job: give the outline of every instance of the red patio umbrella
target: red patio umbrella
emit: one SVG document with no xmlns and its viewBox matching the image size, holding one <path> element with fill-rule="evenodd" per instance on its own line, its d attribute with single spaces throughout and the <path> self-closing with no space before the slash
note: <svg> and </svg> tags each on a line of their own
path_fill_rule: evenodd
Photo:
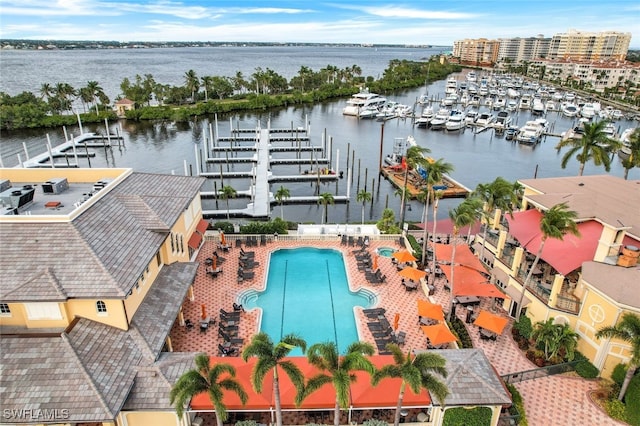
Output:
<svg viewBox="0 0 640 426">
<path fill-rule="evenodd" d="M 493 332 L 499 335 L 503 332 L 504 328 L 508 322 L 507 318 L 494 314 L 484 310 L 481 310 L 478 316 L 474 322 L 474 324 L 480 327 Z"/>
</svg>

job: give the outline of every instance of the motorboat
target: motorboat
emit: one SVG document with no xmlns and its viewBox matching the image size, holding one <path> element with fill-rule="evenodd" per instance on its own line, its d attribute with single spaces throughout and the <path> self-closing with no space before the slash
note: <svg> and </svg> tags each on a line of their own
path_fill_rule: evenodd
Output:
<svg viewBox="0 0 640 426">
<path fill-rule="evenodd" d="M 458 97 L 456 93 L 451 93 L 444 98 L 441 103 L 444 107 L 445 106 L 449 107 L 455 105 L 458 101 Z"/>
<path fill-rule="evenodd" d="M 479 114 L 479 112 L 478 111 L 474 109 L 470 109 L 466 114 L 464 120 L 465 125 L 468 126 L 474 126 Z"/>
<path fill-rule="evenodd" d="M 523 94 L 519 101 L 518 105 L 518 109 L 521 110 L 526 110 L 530 109 L 532 104 L 532 100 L 530 95 L 525 93 L 526 94 Z"/>
<path fill-rule="evenodd" d="M 520 144 L 534 145 L 540 142 L 546 128 L 545 124 L 546 120 L 543 122 L 540 120 L 534 120 L 532 121 L 527 121 L 524 126 L 519 129 L 516 139 Z"/>
<path fill-rule="evenodd" d="M 506 99 L 503 97 L 497 97 L 493 104 L 493 109 L 497 111 L 502 110 L 506 108 Z"/>
<path fill-rule="evenodd" d="M 377 94 L 365 91 L 354 94 L 347 102 L 347 106 L 343 107 L 343 115 L 356 116 L 356 117 L 360 116 L 360 111 L 365 108 L 372 107 L 380 108 L 386 104 L 387 99 Z"/>
<path fill-rule="evenodd" d="M 445 93 L 446 95 L 453 94 L 457 93 L 458 83 L 455 77 L 449 77 L 446 83 L 445 88 Z"/>
<path fill-rule="evenodd" d="M 631 155 L 630 140 L 632 134 L 636 131 L 640 132 L 640 128 L 626 128 L 622 133 L 620 139 L 622 146 L 618 151 L 618 157 L 624 160 L 628 159 Z"/>
<path fill-rule="evenodd" d="M 545 107 L 547 111 L 556 111 L 557 109 L 556 103 L 552 100 L 548 100 L 545 104 Z"/>
<path fill-rule="evenodd" d="M 468 105 L 473 106 L 480 106 L 480 96 L 478 95 L 473 95 L 470 100 L 469 99 Z"/>
<path fill-rule="evenodd" d="M 595 107 L 593 103 L 586 103 L 581 107 L 580 112 L 580 116 L 587 119 L 591 119 L 596 115 L 596 111 Z"/>
<path fill-rule="evenodd" d="M 505 140 L 513 140 L 516 138 L 519 131 L 520 130 L 516 127 L 515 127 L 511 126 L 513 127 L 508 127 L 505 131 Z"/>
<path fill-rule="evenodd" d="M 377 114 L 381 111 L 377 108 L 379 107 L 372 106 L 368 106 L 366 107 L 362 107 L 359 112 L 358 117 L 362 119 L 373 119 L 377 117 Z"/>
<path fill-rule="evenodd" d="M 417 119 L 416 119 L 415 123 L 417 127 L 427 127 L 429 126 L 431 121 L 434 116 L 434 112 L 433 107 L 429 106 L 425 106 L 427 107 L 424 107 L 419 118 Z"/>
<path fill-rule="evenodd" d="M 431 121 L 431 130 L 441 130 L 445 128 L 445 125 L 451 114 L 450 110 L 446 108 L 440 108 Z"/>
<path fill-rule="evenodd" d="M 507 96 L 510 98 L 515 99 L 520 97 L 520 93 L 516 90 L 513 88 L 508 88 L 507 91 Z"/>
<path fill-rule="evenodd" d="M 602 131 L 606 136 L 607 138 L 611 139 L 615 139 L 617 135 L 617 131 L 615 126 L 612 122 L 607 122 L 604 127 Z"/>
<path fill-rule="evenodd" d="M 477 75 L 475 71 L 471 71 L 467 74 L 466 78 L 467 82 L 476 82 L 477 80 Z"/>
<path fill-rule="evenodd" d="M 506 110 L 510 112 L 514 112 L 516 111 L 518 106 L 518 102 L 516 100 L 512 99 L 511 99 L 507 102 L 506 109 Z"/>
<path fill-rule="evenodd" d="M 494 129 L 499 132 L 506 130 L 510 126 L 512 122 L 512 118 L 509 112 L 503 110 L 497 113 L 495 121 L 493 125 Z"/>
<path fill-rule="evenodd" d="M 491 125 L 495 120 L 495 116 L 492 113 L 488 112 L 484 112 L 480 113 L 475 123 L 477 127 L 487 127 Z"/>
<path fill-rule="evenodd" d="M 561 113 L 566 117 L 575 117 L 579 114 L 580 110 L 578 106 L 574 104 L 569 102 L 566 102 L 561 105 Z"/>
<path fill-rule="evenodd" d="M 445 129 L 448 131 L 454 131 L 462 129 L 465 125 L 464 121 L 465 115 L 462 110 L 453 110 L 450 115 L 445 124 Z"/>
<path fill-rule="evenodd" d="M 541 99 L 537 98 L 534 98 L 531 109 L 532 110 L 532 114 L 537 115 L 544 115 L 546 112 L 545 102 L 544 104 Z"/>
</svg>

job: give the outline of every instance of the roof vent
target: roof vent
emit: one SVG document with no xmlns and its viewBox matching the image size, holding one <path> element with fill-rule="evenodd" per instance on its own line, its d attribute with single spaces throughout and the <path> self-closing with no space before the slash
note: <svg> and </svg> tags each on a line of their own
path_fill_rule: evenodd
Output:
<svg viewBox="0 0 640 426">
<path fill-rule="evenodd" d="M 580 186 L 584 186 L 584 183 L 581 182 L 577 185 Z"/>
</svg>

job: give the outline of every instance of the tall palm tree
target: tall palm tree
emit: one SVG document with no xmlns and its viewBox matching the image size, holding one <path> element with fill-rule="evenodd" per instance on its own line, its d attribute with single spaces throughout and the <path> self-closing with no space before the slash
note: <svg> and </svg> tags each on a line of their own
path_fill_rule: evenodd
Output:
<svg viewBox="0 0 640 426">
<path fill-rule="evenodd" d="M 208 93 L 210 89 L 212 86 L 213 81 L 213 77 L 211 76 L 204 76 L 202 77 L 201 78 L 202 85 L 204 92 L 205 98 L 205 102 L 208 102 Z"/>
<path fill-rule="evenodd" d="M 400 228 L 402 229 L 404 225 L 405 215 L 405 208 L 408 177 L 410 169 L 414 169 L 420 166 L 426 169 L 428 162 L 424 155 L 431 152 L 429 148 L 423 147 L 417 146 L 412 146 L 407 149 L 404 159 L 405 165 L 405 169 L 404 180 L 402 188 L 402 194 L 400 216 Z"/>
<path fill-rule="evenodd" d="M 284 219 L 283 214 L 283 202 L 285 199 L 289 199 L 291 196 L 289 189 L 285 188 L 284 186 L 280 186 L 280 187 L 276 192 L 274 196 L 280 205 L 281 209 L 281 219 Z"/>
<path fill-rule="evenodd" d="M 512 214 L 514 205 L 517 203 L 517 196 L 512 183 L 501 177 L 497 177 L 494 181 L 488 184 L 478 184 L 473 193 L 476 196 L 484 203 L 483 211 L 487 222 L 483 232 L 483 241 L 486 241 L 487 234 L 489 227 L 493 225 L 493 214 L 496 209 L 500 209 L 502 213 L 506 212 Z M 483 244 L 481 249 L 480 258 L 483 259 L 485 244 Z"/>
<path fill-rule="evenodd" d="M 95 104 L 96 112 L 97 115 L 99 113 L 98 108 L 98 102 L 95 100 L 99 99 L 100 94 L 104 94 L 103 88 L 101 87 L 97 81 L 89 81 L 86 87 L 89 92 L 91 97 L 91 101 Z"/>
<path fill-rule="evenodd" d="M 372 355 L 376 352 L 371 344 L 364 342 L 354 342 L 348 347 L 344 356 L 340 356 L 337 346 L 334 342 L 312 344 L 307 353 L 307 357 L 310 363 L 322 371 L 309 379 L 305 387 L 305 391 L 302 399 L 328 383 L 332 383 L 336 393 L 334 413 L 334 425 L 338 426 L 340 422 L 340 408 L 345 409 L 349 407 L 350 400 L 349 396 L 350 386 L 357 379 L 352 371 L 365 371 L 372 375 L 376 369 L 366 355 Z"/>
<path fill-rule="evenodd" d="M 200 87 L 200 81 L 196 73 L 193 69 L 186 72 L 184 77 L 185 79 L 185 86 L 187 90 L 191 93 L 192 102 L 196 102 L 196 94 Z"/>
<path fill-rule="evenodd" d="M 334 198 L 332 194 L 328 192 L 326 192 L 319 195 L 318 203 L 323 205 L 324 209 L 324 212 L 322 217 L 322 221 L 321 223 L 323 224 L 328 221 L 328 206 L 330 203 L 332 206 L 335 202 Z"/>
<path fill-rule="evenodd" d="M 48 83 L 43 83 L 40 88 L 40 93 L 42 100 L 46 100 L 50 97 L 51 97 L 54 92 L 54 91 L 50 84 Z"/>
<path fill-rule="evenodd" d="M 449 311 L 447 317 L 447 321 L 451 321 L 453 309 L 453 303 L 455 298 L 454 287 L 454 270 L 455 272 L 454 264 L 456 249 L 456 241 L 461 228 L 472 225 L 477 219 L 478 205 L 478 201 L 475 197 L 466 199 L 455 208 L 449 211 L 449 216 L 453 225 L 453 233 L 451 243 L 453 245 L 452 249 L 451 262 L 450 287 L 451 297 L 450 296 Z"/>
<path fill-rule="evenodd" d="M 565 147 L 569 147 L 569 149 L 562 158 L 561 167 L 564 169 L 571 158 L 575 156 L 580 165 L 579 170 L 579 176 L 583 175 L 585 164 L 591 159 L 596 166 L 603 165 L 606 171 L 610 171 L 611 158 L 610 153 L 619 146 L 618 142 L 608 137 L 608 135 L 604 130 L 607 123 L 606 119 L 598 122 L 584 124 L 584 133 L 581 139 L 576 139 L 568 138 L 561 141 L 557 144 L 556 148 L 558 152 Z"/>
<path fill-rule="evenodd" d="M 627 180 L 628 176 L 629 170 L 635 167 L 640 167 L 640 129 L 636 128 L 631 134 L 626 145 L 630 152 L 628 157 L 622 160 L 622 164 L 625 171 L 624 174 L 624 179 Z"/>
<path fill-rule="evenodd" d="M 428 164 L 426 168 L 426 177 L 427 191 L 428 193 L 425 202 L 425 212 L 426 210 L 428 213 L 430 198 L 435 198 L 434 185 L 441 183 L 445 175 L 450 173 L 454 170 L 454 166 L 450 163 L 445 162 L 441 157 L 440 159 Z M 425 265 L 428 239 L 427 230 L 427 221 L 425 216 L 425 225 L 423 231 L 422 260 L 421 258 L 422 265 Z M 434 215 L 433 221 L 435 225 L 436 219 Z"/>
<path fill-rule="evenodd" d="M 417 395 L 424 388 L 434 395 L 440 404 L 444 406 L 444 401 L 449 393 L 448 387 L 432 374 L 436 373 L 443 377 L 447 377 L 448 373 L 445 368 L 446 360 L 441 356 L 433 352 L 425 352 L 413 355 L 410 349 L 406 356 L 396 344 L 391 343 L 387 345 L 387 349 L 393 354 L 394 363 L 383 366 L 380 370 L 376 371 L 373 376 L 373 383 L 375 387 L 384 377 L 402 378 L 398 396 L 394 422 L 394 426 L 399 426 L 400 416 L 406 385 Z"/>
<path fill-rule="evenodd" d="M 220 191 L 220 196 L 226 201 L 227 211 L 227 219 L 229 220 L 230 218 L 229 199 L 233 198 L 237 195 L 237 191 L 232 187 L 228 185 L 225 185 Z"/>
<path fill-rule="evenodd" d="M 364 189 L 361 189 L 357 194 L 356 198 L 357 202 L 361 202 L 362 204 L 362 224 L 364 224 L 365 213 L 365 209 L 366 203 L 371 201 L 372 199 L 372 194 L 368 192 Z"/>
<path fill-rule="evenodd" d="M 280 369 L 286 373 L 297 390 L 296 402 L 297 402 L 304 391 L 304 375 L 296 365 L 289 360 L 283 360 L 295 347 L 301 348 L 304 353 L 306 350 L 306 342 L 301 338 L 293 334 L 289 334 L 283 337 L 281 341 L 274 345 L 270 337 L 263 331 L 252 337 L 250 344 L 243 350 L 242 355 L 243 360 L 247 361 L 250 357 L 254 356 L 258 358 L 257 362 L 252 372 L 251 379 L 254 390 L 259 393 L 262 391 L 262 384 L 267 373 L 272 370 L 273 372 L 273 393 L 275 401 L 276 420 L 277 426 L 282 426 L 282 418 L 281 399 L 279 385 L 279 371 Z"/>
<path fill-rule="evenodd" d="M 631 357 L 628 364 L 626 374 L 617 399 L 622 401 L 627 390 L 629 383 L 633 377 L 637 369 L 640 365 L 640 316 L 628 312 L 623 314 L 620 321 L 615 325 L 601 328 L 596 334 L 596 338 L 615 338 L 629 343 L 631 347 Z"/>
<path fill-rule="evenodd" d="M 211 366 L 209 356 L 203 353 L 196 355 L 195 359 L 196 369 L 189 370 L 179 378 L 170 391 L 170 404 L 175 405 L 176 412 L 179 418 L 183 416 L 185 404 L 192 399 L 195 395 L 205 392 L 207 392 L 215 409 L 217 425 L 222 426 L 228 417 L 226 407 L 223 402 L 223 390 L 228 390 L 236 393 L 244 405 L 249 397 L 241 385 L 235 378 L 235 368 L 229 364 L 223 363 L 218 363 Z M 226 373 L 226 377 L 220 377 Z"/>
<path fill-rule="evenodd" d="M 562 240 L 566 234 L 570 233 L 577 236 L 580 236 L 575 220 L 577 217 L 577 213 L 568 209 L 567 203 L 562 203 L 554 206 L 550 209 L 544 212 L 540 222 L 540 230 L 542 234 L 541 241 L 534 261 L 524 281 L 518 304 L 517 312 L 515 317 L 519 318 L 522 304 L 525 292 L 528 286 L 534 271 L 539 262 L 545 244 L 548 238 L 552 238 Z"/>
<path fill-rule="evenodd" d="M 439 203 L 439 201 L 443 194 L 443 191 L 438 190 L 433 193 L 433 213 L 432 220 L 433 222 L 432 237 L 434 237 L 436 233 L 437 227 L 437 214 Z M 435 281 L 435 275 L 436 261 L 435 250 L 433 254 L 431 273 L 431 282 L 434 283 Z"/>
</svg>

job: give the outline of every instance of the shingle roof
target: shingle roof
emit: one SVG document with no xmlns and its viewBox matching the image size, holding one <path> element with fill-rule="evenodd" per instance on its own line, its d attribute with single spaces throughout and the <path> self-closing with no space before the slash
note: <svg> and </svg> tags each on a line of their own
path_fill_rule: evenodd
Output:
<svg viewBox="0 0 640 426">
<path fill-rule="evenodd" d="M 445 401 L 446 406 L 485 405 L 511 405 L 511 399 L 497 373 L 484 353 L 481 349 L 445 349 L 436 351 L 437 354 L 442 356 L 446 361 L 445 367 L 449 375 L 443 380 L 450 392 Z"/>
<path fill-rule="evenodd" d="M 133 173 L 70 223 L 35 222 L 31 223 L 0 223 L 2 242 L 0 249 L 0 268 L 3 272 L 0 300 L 4 302 L 14 302 L 34 300 L 61 300 L 68 297 L 81 298 L 124 298 L 165 240 L 169 231 L 198 193 L 205 179 L 183 176 Z"/>
<path fill-rule="evenodd" d="M 582 279 L 589 284 L 618 303 L 632 307 L 640 308 L 640 266 L 637 266 L 628 268 L 596 262 L 585 262 L 582 266 Z"/>
<path fill-rule="evenodd" d="M 153 355 L 154 360 L 162 349 L 166 338 L 174 322 L 189 287 L 193 283 L 197 270 L 198 264 L 177 262 L 173 264 L 164 266 L 142 303 L 136 312 L 131 322 L 131 328 L 139 331 L 140 335 L 145 341 Z"/>
</svg>

